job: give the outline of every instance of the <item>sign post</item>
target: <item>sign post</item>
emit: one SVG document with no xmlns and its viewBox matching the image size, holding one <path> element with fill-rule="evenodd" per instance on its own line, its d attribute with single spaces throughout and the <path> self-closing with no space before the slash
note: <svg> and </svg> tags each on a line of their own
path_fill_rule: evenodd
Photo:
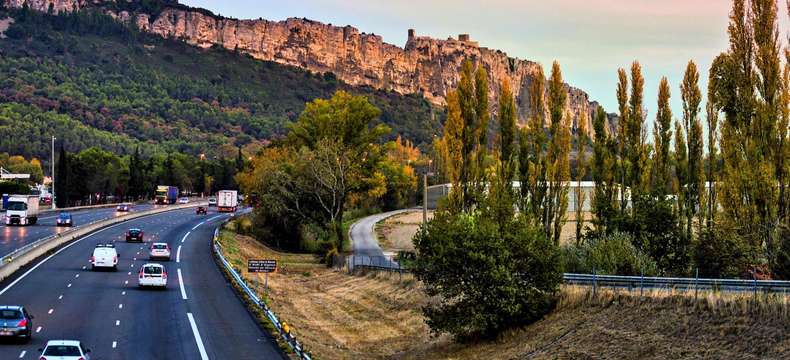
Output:
<svg viewBox="0 0 790 360">
<path fill-rule="evenodd" d="M 273 259 L 248 259 L 248 273 L 265 273 L 265 291 L 269 292 L 268 291 L 268 273 L 276 271 L 277 267 L 277 261 Z"/>
</svg>

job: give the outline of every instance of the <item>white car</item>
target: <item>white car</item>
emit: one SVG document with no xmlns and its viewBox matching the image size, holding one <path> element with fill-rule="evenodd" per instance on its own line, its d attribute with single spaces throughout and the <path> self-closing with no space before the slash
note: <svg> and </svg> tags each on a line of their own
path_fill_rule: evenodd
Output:
<svg viewBox="0 0 790 360">
<path fill-rule="evenodd" d="M 40 359 L 51 360 L 90 360 L 90 349 L 87 349 L 80 341 L 72 340 L 51 340 L 47 342 L 45 349 L 39 349 L 41 353 Z"/>
<path fill-rule="evenodd" d="M 208 206 L 211 207 L 216 207 L 217 205 L 217 199 L 214 197 L 210 197 L 208 200 Z"/>
<path fill-rule="evenodd" d="M 98 268 L 110 268 L 115 271 L 117 271 L 118 261 L 118 254 L 115 248 L 107 245 L 99 244 L 94 250 L 93 254 L 90 259 L 91 266 L 92 270 L 96 270 Z"/>
<path fill-rule="evenodd" d="M 179 199 L 179 203 L 181 204 L 185 204 L 189 203 L 189 198 L 187 197 L 182 197 Z"/>
<path fill-rule="evenodd" d="M 167 282 L 167 271 L 163 265 L 154 263 L 146 263 L 141 268 L 138 275 L 138 287 L 157 287 L 166 288 Z"/>
<path fill-rule="evenodd" d="M 165 259 L 169 261 L 171 258 L 171 251 L 169 245 L 166 243 L 153 243 L 149 250 L 149 259 Z"/>
</svg>

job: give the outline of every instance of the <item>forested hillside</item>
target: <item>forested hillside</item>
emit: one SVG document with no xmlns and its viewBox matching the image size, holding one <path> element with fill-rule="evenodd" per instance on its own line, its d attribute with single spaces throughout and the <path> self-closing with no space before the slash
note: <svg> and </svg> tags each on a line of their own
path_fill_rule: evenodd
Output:
<svg viewBox="0 0 790 360">
<path fill-rule="evenodd" d="M 67 150 L 75 152 L 94 145 L 117 154 L 130 154 L 139 143 L 144 152 L 178 151 L 195 155 L 205 153 L 210 156 L 233 157 L 239 145 L 251 153 L 259 145 L 284 133 L 288 122 L 295 120 L 307 102 L 317 98 L 327 98 L 340 89 L 367 96 L 382 112 L 380 120 L 393 128 L 392 138 L 400 134 L 418 144 L 428 143 L 441 126 L 442 111 L 436 111 L 420 96 L 407 96 L 365 88 L 353 88 L 339 81 L 331 74 L 314 74 L 295 68 L 253 59 L 245 55 L 216 48 L 202 50 L 179 42 L 146 35 L 119 23 L 109 16 L 88 10 L 68 14 L 50 15 L 26 10 L 0 9 L 0 18 L 11 17 L 14 21 L 0 40 L 0 151 L 46 159 L 49 152 L 49 138 L 52 134 L 64 141 Z"/>
</svg>

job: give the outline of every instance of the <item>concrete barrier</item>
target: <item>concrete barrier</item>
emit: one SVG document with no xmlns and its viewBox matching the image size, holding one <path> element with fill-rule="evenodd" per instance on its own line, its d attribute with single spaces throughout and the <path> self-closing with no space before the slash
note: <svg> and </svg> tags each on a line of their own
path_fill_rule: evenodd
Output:
<svg viewBox="0 0 790 360">
<path fill-rule="evenodd" d="M 39 257 L 69 242 L 104 228 L 138 218 L 151 215 L 198 206 L 206 206 L 206 202 L 172 205 L 160 208 L 145 211 L 129 213 L 118 217 L 102 220 L 41 239 L 26 245 L 8 254 L 1 259 L 0 268 L 0 281 L 4 280 L 21 268 L 25 266 Z"/>
</svg>

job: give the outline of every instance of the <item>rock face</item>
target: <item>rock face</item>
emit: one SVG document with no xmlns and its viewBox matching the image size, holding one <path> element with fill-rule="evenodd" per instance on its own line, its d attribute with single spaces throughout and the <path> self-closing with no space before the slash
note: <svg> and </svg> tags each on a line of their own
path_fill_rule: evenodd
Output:
<svg viewBox="0 0 790 360">
<path fill-rule="evenodd" d="M 529 85 L 541 68 L 537 63 L 510 57 L 506 53 L 480 46 L 465 34 L 443 40 L 416 35 L 414 30 L 408 30 L 408 40 L 403 48 L 383 42 L 379 35 L 362 33 L 352 26 L 339 27 L 305 19 L 291 18 L 284 21 L 252 20 L 240 20 L 220 17 L 202 9 L 192 9 L 180 6 L 166 6 L 159 14 L 113 12 L 119 6 L 105 6 L 105 11 L 123 21 L 134 21 L 140 29 L 163 37 L 180 39 L 190 44 L 205 48 L 217 45 L 247 53 L 256 58 L 299 67 L 315 72 L 332 72 L 340 79 L 352 85 L 362 85 L 394 91 L 404 94 L 419 93 L 435 104 L 444 104 L 446 93 L 456 87 L 462 62 L 468 58 L 488 71 L 492 107 L 496 105 L 501 81 L 508 78 L 515 96 L 520 124 L 525 123 L 528 117 Z M 114 1 L 88 0 L 3 0 L 8 7 L 19 7 L 26 2 L 32 8 L 46 12 L 50 7 L 56 12 L 114 3 Z M 587 129 L 592 129 L 591 119 L 599 104 L 589 101 L 589 96 L 579 89 L 567 86 L 569 96 L 567 106 L 572 116 L 572 126 L 576 130 L 581 113 L 588 113 Z"/>
</svg>

